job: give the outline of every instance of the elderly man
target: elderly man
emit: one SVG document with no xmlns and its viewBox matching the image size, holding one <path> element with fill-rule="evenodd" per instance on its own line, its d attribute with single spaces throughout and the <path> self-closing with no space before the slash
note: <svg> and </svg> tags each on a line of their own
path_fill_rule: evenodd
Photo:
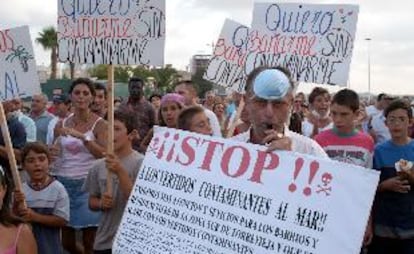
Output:
<svg viewBox="0 0 414 254">
<path fill-rule="evenodd" d="M 313 140 L 288 130 L 287 124 L 293 104 L 294 92 L 294 86 L 293 82 L 290 78 L 290 73 L 285 69 L 278 67 L 274 68 L 264 67 L 259 67 L 251 72 L 248 77 L 245 90 L 246 90 L 245 98 L 246 108 L 251 124 L 250 130 L 234 137 L 235 140 L 244 141 L 268 146 L 268 151 L 277 150 L 289 150 L 301 153 L 329 158 L 324 150 Z"/>
<path fill-rule="evenodd" d="M 48 112 L 47 109 L 47 105 L 48 99 L 46 95 L 42 94 L 37 94 L 39 95 L 34 95 L 32 98 L 31 111 L 30 116 L 34 121 L 35 122 L 37 131 L 36 132 L 37 141 L 43 142 L 45 145 L 46 143 L 48 127 L 49 122 L 53 119 L 53 115 Z"/>
</svg>

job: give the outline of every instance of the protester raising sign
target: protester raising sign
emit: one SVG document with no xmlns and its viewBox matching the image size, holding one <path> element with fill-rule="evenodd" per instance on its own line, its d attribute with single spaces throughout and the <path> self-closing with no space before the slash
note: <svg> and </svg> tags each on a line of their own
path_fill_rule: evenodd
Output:
<svg viewBox="0 0 414 254">
<path fill-rule="evenodd" d="M 114 253 L 264 253 L 284 253 L 355 254 L 359 252 L 379 177 L 377 172 L 359 167 L 291 152 L 267 153 L 265 147 L 170 129 L 157 127 L 123 216 L 113 247 Z"/>
<path fill-rule="evenodd" d="M 255 42 L 256 57 L 247 63 L 249 70 L 261 65 L 274 66 L 285 66 L 291 71 L 294 80 L 312 83 L 338 85 L 347 85 L 349 70 L 352 54 L 359 8 L 354 5 L 310 5 L 298 3 L 275 4 L 269 3 L 254 3 L 252 29 L 260 31 L 258 36 L 250 40 Z"/>
<path fill-rule="evenodd" d="M 63 62 L 102 64 L 119 64 L 124 65 L 135 64 L 163 66 L 165 35 L 165 0 L 128 1 L 74 0 L 58 0 L 58 30 L 59 60 Z"/>
<path fill-rule="evenodd" d="M 0 30 L 0 99 L 3 101 L 15 98 L 29 97 L 40 92 L 40 87 L 32 45 L 28 26 L 24 26 L 22 27 L 14 28 L 12 29 Z"/>
</svg>

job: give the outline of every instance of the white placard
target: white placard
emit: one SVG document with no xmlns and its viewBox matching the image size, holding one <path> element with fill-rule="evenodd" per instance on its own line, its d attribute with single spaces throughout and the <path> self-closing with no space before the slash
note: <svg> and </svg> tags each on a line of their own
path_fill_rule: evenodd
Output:
<svg viewBox="0 0 414 254">
<path fill-rule="evenodd" d="M 114 64 L 124 65 L 137 64 L 157 66 L 162 66 L 164 62 L 165 30 L 166 21 L 165 6 L 165 0 L 113 0 L 109 1 L 93 0 L 80 0 L 74 1 L 58 0 L 58 27 L 59 61 L 66 62 L 101 64 Z"/>
<path fill-rule="evenodd" d="M 252 69 L 258 66 L 276 66 L 280 65 L 288 68 L 292 73 L 294 80 L 312 83 L 338 85 L 346 86 L 348 80 L 350 63 L 352 57 L 359 7 L 355 5 L 342 5 L 287 3 L 282 4 L 272 3 L 254 3 L 252 29 L 259 31 L 260 35 L 254 39 L 257 48 L 256 57 L 248 59 L 246 69 Z"/>
<path fill-rule="evenodd" d="M 379 178 L 378 172 L 338 162 L 290 152 L 267 153 L 265 147 L 170 129 L 157 127 L 134 186 L 113 245 L 113 253 L 153 253 L 226 253 L 280 253 L 359 254 L 365 229 Z"/>
<path fill-rule="evenodd" d="M 21 27 L 3 30 L 0 30 L 0 99 L 3 101 L 15 98 L 22 98 L 31 96 L 40 93 L 40 86 L 36 66 L 35 58 L 34 54 L 28 26 Z"/>
<path fill-rule="evenodd" d="M 244 93 L 244 90 L 247 74 L 245 70 L 245 66 L 248 50 L 247 45 L 250 32 L 248 27 L 229 19 L 226 19 L 220 34 L 220 36 L 215 46 L 215 50 L 203 77 L 204 79 L 224 87 L 227 89 L 240 93 Z"/>
</svg>

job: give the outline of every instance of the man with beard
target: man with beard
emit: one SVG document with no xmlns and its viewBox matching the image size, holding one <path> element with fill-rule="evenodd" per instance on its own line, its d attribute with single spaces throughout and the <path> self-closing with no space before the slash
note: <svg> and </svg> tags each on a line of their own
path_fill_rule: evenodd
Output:
<svg viewBox="0 0 414 254">
<path fill-rule="evenodd" d="M 145 153 L 146 152 L 140 149 L 140 144 L 143 138 L 147 135 L 148 131 L 152 128 L 155 123 L 155 112 L 151 104 L 145 99 L 143 90 L 144 82 L 141 78 L 133 77 L 129 80 L 128 87 L 129 93 L 129 97 L 127 101 L 120 106 L 120 109 L 128 109 L 133 111 L 136 113 L 137 117 L 135 128 L 138 132 L 138 136 L 133 142 L 133 149 L 141 153 Z"/>
</svg>

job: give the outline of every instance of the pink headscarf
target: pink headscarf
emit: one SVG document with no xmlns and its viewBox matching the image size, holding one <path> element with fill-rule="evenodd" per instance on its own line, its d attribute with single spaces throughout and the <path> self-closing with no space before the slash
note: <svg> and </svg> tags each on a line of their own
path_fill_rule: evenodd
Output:
<svg viewBox="0 0 414 254">
<path fill-rule="evenodd" d="M 161 107 L 166 103 L 170 102 L 174 102 L 178 104 L 182 107 L 183 107 L 185 102 L 185 98 L 182 96 L 176 93 L 169 93 L 162 96 L 161 103 Z"/>
</svg>

